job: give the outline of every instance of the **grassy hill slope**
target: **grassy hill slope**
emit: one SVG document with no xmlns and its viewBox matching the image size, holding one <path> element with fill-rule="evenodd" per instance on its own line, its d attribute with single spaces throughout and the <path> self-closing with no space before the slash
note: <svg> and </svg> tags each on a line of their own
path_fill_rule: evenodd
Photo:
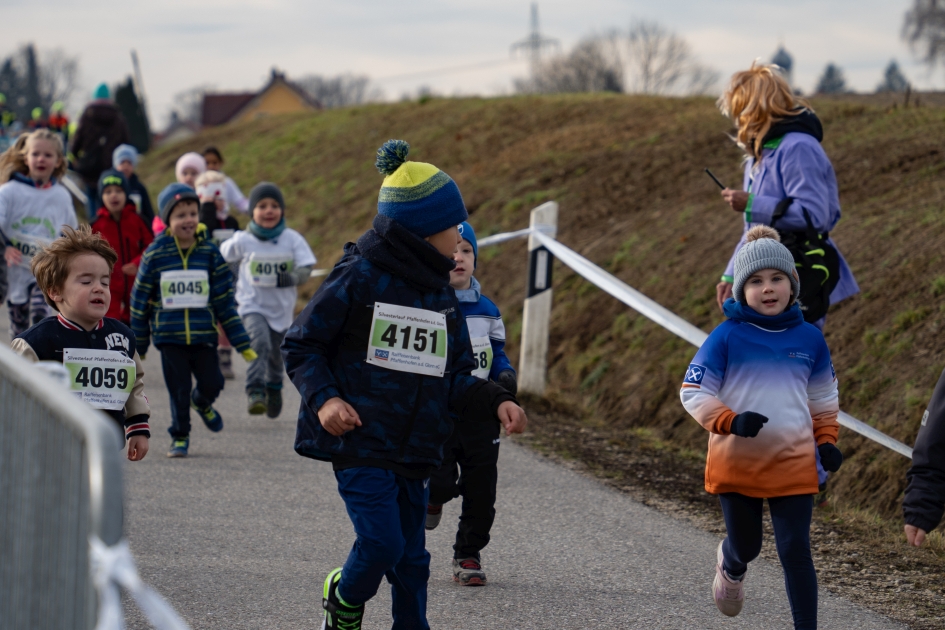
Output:
<svg viewBox="0 0 945 630">
<path fill-rule="evenodd" d="M 706 165 L 733 188 L 740 184 L 740 152 L 726 137 L 729 127 L 710 100 L 588 95 L 448 100 L 379 105 L 270 119 L 207 131 L 189 142 L 152 151 L 141 170 L 153 195 L 173 179 L 173 163 L 181 153 L 215 143 L 227 157 L 226 171 L 247 191 L 257 180 L 273 180 L 285 188 L 289 224 L 307 235 L 323 267 L 338 259 L 341 245 L 370 227 L 381 179 L 373 167 L 374 150 L 388 138 L 404 138 L 412 144 L 411 159 L 436 163 L 458 182 L 479 235 L 525 227 L 531 207 L 551 199 L 561 204 L 559 239 L 707 332 L 722 320 L 714 303 L 714 288 L 741 230 L 741 217 L 721 203 L 716 186 L 701 172 Z M 825 331 L 841 382 L 841 408 L 911 445 L 925 405 L 945 361 L 945 342 L 939 332 L 945 322 L 945 228 L 942 139 L 945 135 L 945 109 L 937 107 L 902 109 L 834 100 L 814 103 L 825 125 L 825 147 L 837 171 L 844 216 L 833 235 L 860 283 L 863 294 L 832 308 Z M 694 349 L 583 281 L 560 264 L 556 268 L 549 393 L 544 401 L 534 403 L 547 415 L 567 419 L 574 452 L 583 453 L 580 440 L 596 440 L 598 454 L 631 451 L 637 444 L 679 463 L 688 483 L 698 485 L 707 436 L 678 403 L 677 389 Z M 840 443 L 848 459 L 830 487 L 838 504 L 863 506 L 891 518 L 899 508 L 908 460 L 843 430 Z M 527 261 L 524 243 L 514 243 L 482 250 L 479 275 L 485 290 L 502 308 L 510 334 L 510 356 L 517 361 Z M 535 431 L 553 427 L 538 421 Z M 607 466 L 620 462 L 601 456 Z"/>
</svg>

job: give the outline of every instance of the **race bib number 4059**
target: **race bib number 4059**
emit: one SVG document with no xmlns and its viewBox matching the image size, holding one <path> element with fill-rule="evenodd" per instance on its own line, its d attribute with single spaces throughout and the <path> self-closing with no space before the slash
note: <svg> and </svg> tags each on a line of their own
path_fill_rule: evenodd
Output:
<svg viewBox="0 0 945 630">
<path fill-rule="evenodd" d="M 375 303 L 368 351 L 367 362 L 392 370 L 441 377 L 445 374 L 447 351 L 447 332 L 445 314 L 409 307 Z"/>
<path fill-rule="evenodd" d="M 133 388 L 136 376 L 136 367 L 134 361 L 116 350 L 63 349 L 63 363 L 69 374 L 70 389 L 81 399 L 98 409 L 119 410 L 123 408 Z"/>
<path fill-rule="evenodd" d="M 160 282 L 162 303 L 163 309 L 205 308 L 208 304 L 210 288 L 207 270 L 182 270 L 182 271 L 161 272 Z"/>
</svg>

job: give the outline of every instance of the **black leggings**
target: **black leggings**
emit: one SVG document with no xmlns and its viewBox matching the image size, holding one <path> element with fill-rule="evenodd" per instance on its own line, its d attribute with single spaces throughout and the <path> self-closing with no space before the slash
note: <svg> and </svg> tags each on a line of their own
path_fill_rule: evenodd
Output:
<svg viewBox="0 0 945 630">
<path fill-rule="evenodd" d="M 816 629 L 818 597 L 817 579 L 810 550 L 810 528 L 812 517 L 813 495 L 793 495 L 768 499 L 775 535 L 776 546 L 784 573 L 786 589 L 794 621 L 794 629 L 805 630 Z M 747 569 L 747 564 L 759 555 L 762 544 L 762 512 L 764 499 L 750 497 L 737 493 L 723 493 L 720 498 L 728 535 L 723 544 L 724 568 L 729 575 L 743 574 Z"/>
</svg>

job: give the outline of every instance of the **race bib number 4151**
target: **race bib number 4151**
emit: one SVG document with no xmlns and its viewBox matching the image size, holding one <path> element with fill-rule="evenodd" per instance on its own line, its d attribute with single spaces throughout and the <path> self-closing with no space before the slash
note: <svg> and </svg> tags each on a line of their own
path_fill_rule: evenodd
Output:
<svg viewBox="0 0 945 630">
<path fill-rule="evenodd" d="M 164 309 L 203 308 L 207 307 L 210 291 L 208 273 L 204 270 L 183 270 L 179 271 L 161 272 L 160 282 L 162 305 Z"/>
<path fill-rule="evenodd" d="M 445 374 L 447 351 L 447 338 L 446 319 L 444 314 L 415 308 L 379 303 L 375 303 L 367 359 L 368 363 L 393 370 L 440 377 Z"/>
<path fill-rule="evenodd" d="M 134 361 L 120 352 L 108 350 L 63 349 L 63 363 L 69 374 L 70 389 L 81 399 L 98 409 L 119 410 L 123 408 L 133 388 L 136 376 L 136 367 Z"/>
</svg>

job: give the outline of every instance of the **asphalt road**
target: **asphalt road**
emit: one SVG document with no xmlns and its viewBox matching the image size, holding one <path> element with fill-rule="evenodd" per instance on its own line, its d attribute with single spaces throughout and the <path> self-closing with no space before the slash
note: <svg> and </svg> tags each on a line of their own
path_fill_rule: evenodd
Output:
<svg viewBox="0 0 945 630">
<path fill-rule="evenodd" d="M 225 430 L 211 435 L 195 416 L 190 458 L 167 460 L 169 413 L 157 352 L 151 352 L 146 363 L 147 393 L 152 404 L 152 450 L 143 462 L 125 464 L 126 529 L 142 578 L 164 595 L 194 628 L 319 628 L 321 587 L 326 572 L 343 563 L 354 536 L 329 465 L 298 457 L 292 450 L 298 394 L 287 385 L 285 413 L 277 420 L 247 416 L 242 386 L 245 363 L 237 357 L 238 380 L 229 382 L 217 405 L 225 420 Z M 432 628 L 556 629 L 561 628 L 792 628 L 779 566 L 759 560 L 749 567 L 746 608 L 738 618 L 724 618 L 714 607 L 710 591 L 718 538 L 646 507 L 589 478 L 558 466 L 506 439 L 501 450 L 498 512 L 493 541 L 482 556 L 490 585 L 481 588 L 461 587 L 451 581 L 450 559 L 458 502 L 447 505 L 442 525 L 427 537 L 432 558 L 428 615 Z M 821 628 L 887 629 L 903 626 L 821 591 Z M 390 628 L 390 593 L 386 582 L 367 608 L 365 629 Z M 140 613 L 129 608 L 129 628 L 149 628 Z"/>
</svg>

